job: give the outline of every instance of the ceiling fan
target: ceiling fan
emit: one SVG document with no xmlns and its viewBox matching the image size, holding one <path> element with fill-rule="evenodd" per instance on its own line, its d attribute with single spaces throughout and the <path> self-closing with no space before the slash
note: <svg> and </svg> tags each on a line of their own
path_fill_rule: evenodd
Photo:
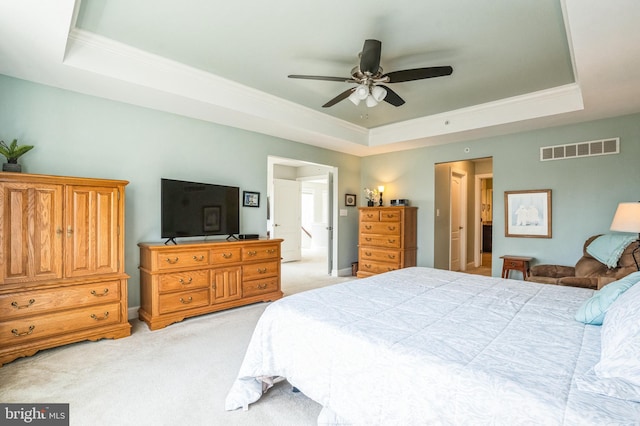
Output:
<svg viewBox="0 0 640 426">
<path fill-rule="evenodd" d="M 366 39 L 360 55 L 360 64 L 351 70 L 351 77 L 336 77 L 305 75 L 289 75 L 290 78 L 318 80 L 353 83 L 358 85 L 343 92 L 323 105 L 323 107 L 330 107 L 347 98 L 357 105 L 364 100 L 368 107 L 373 107 L 383 100 L 392 105 L 398 107 L 406 103 L 395 91 L 380 83 L 398 83 L 450 75 L 453 71 L 452 66 L 442 66 L 410 69 L 390 72 L 385 74 L 380 66 L 381 48 L 381 41 L 370 39 Z"/>
</svg>

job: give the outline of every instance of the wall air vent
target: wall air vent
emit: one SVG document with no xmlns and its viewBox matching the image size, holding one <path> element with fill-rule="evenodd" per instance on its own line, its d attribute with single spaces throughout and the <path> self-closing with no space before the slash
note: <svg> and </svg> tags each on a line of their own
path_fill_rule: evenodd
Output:
<svg viewBox="0 0 640 426">
<path fill-rule="evenodd" d="M 611 138 L 607 139 L 570 144 L 550 146 L 540 148 L 540 161 L 546 161 L 585 157 L 615 154 L 619 154 L 620 138 Z"/>
</svg>

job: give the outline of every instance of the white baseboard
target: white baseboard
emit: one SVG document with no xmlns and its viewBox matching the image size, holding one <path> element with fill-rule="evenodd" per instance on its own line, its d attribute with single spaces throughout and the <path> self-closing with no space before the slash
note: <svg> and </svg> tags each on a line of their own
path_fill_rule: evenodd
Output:
<svg viewBox="0 0 640 426">
<path fill-rule="evenodd" d="M 138 318 L 138 314 L 139 306 L 134 306 L 136 307 L 130 307 L 129 306 L 127 316 L 128 314 L 128 320 L 136 319 Z"/>
</svg>

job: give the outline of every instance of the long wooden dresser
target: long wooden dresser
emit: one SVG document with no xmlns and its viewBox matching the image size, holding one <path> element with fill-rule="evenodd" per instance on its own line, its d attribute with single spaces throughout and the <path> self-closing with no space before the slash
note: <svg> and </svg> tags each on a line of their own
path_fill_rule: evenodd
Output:
<svg viewBox="0 0 640 426">
<path fill-rule="evenodd" d="M 140 265 L 141 307 L 139 311 L 139 318 L 147 323 L 152 331 L 180 321 L 186 318 L 258 302 L 275 300 L 281 298 L 281 239 L 265 240 L 222 241 L 202 242 L 187 242 L 176 245 L 167 245 L 160 243 L 140 243 Z"/>
<path fill-rule="evenodd" d="M 396 206 L 391 207 L 359 207 L 359 256 L 357 277 L 364 277 L 416 265 L 417 249 L 417 207 Z"/>
<path fill-rule="evenodd" d="M 126 181 L 13 173 L 0 173 L 0 335 L 0 366 L 19 357 L 32 355 L 40 350 L 79 341 L 130 336 L 130 325 L 127 320 L 127 276 L 124 271 L 124 213 Z"/>
</svg>

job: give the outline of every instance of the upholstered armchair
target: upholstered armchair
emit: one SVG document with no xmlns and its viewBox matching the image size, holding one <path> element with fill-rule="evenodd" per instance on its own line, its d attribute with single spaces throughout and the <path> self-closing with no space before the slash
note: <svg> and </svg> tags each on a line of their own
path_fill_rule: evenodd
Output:
<svg viewBox="0 0 640 426">
<path fill-rule="evenodd" d="M 583 247 L 583 255 L 574 266 L 550 265 L 541 264 L 532 266 L 530 271 L 531 273 L 527 280 L 540 283 L 598 289 L 631 273 L 637 271 L 636 265 L 632 255 L 633 249 L 637 246 L 637 242 L 630 243 L 621 254 L 616 266 L 612 268 L 609 267 L 588 253 L 587 248 L 599 235 L 595 235 L 586 240 Z"/>
</svg>

